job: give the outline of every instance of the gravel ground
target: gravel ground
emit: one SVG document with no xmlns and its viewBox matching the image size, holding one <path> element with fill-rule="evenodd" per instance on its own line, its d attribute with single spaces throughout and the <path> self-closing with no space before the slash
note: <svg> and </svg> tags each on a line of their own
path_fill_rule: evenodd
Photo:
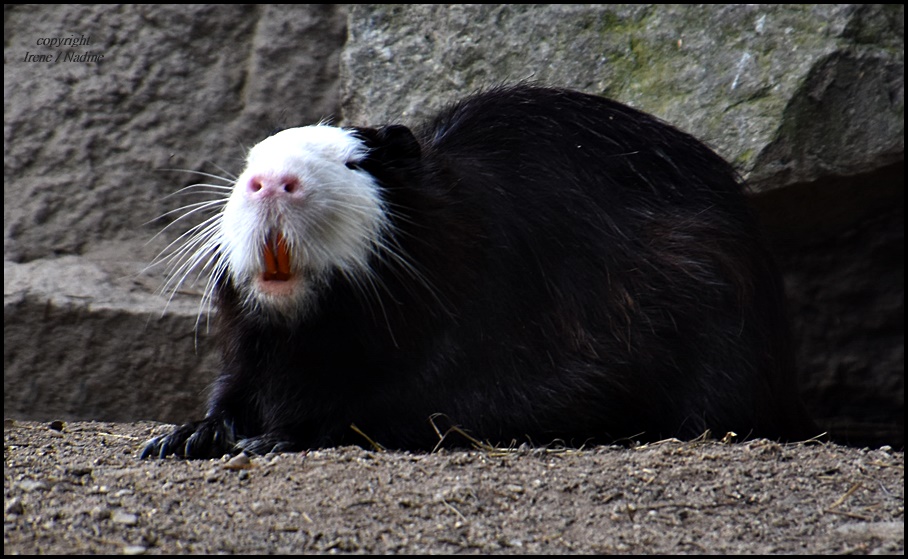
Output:
<svg viewBox="0 0 908 559">
<path fill-rule="evenodd" d="M 199 461 L 137 459 L 144 441 L 172 427 L 157 423 L 41 423 L 6 421 L 4 431 L 5 554 L 66 553 L 132 554 L 211 553 L 655 553 L 764 554 L 904 553 L 904 454 L 887 448 L 871 450 L 816 443 L 783 445 L 761 439 L 738 444 L 665 442 L 633 448 L 601 447 L 584 450 L 537 449 L 449 451 L 427 454 L 368 451 L 352 447 L 244 459 Z"/>
</svg>

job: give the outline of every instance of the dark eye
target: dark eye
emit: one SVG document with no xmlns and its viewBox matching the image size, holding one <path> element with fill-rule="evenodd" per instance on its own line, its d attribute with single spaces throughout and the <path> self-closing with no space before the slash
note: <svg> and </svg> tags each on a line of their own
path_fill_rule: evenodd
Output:
<svg viewBox="0 0 908 559">
<path fill-rule="evenodd" d="M 362 169 L 361 165 L 357 162 L 353 161 L 349 161 L 345 164 L 348 169 L 355 170 L 362 170 Z"/>
</svg>

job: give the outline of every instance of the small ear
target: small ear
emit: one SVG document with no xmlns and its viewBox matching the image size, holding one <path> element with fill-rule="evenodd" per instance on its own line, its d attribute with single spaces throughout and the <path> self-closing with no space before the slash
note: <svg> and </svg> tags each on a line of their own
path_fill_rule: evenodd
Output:
<svg viewBox="0 0 908 559">
<path fill-rule="evenodd" d="M 378 129 L 370 128 L 355 128 L 357 135 L 362 138 L 369 151 L 367 159 L 388 166 L 394 167 L 411 163 L 421 157 L 421 146 L 409 128 L 401 125 L 389 125 Z"/>
<path fill-rule="evenodd" d="M 421 157 L 421 148 L 419 143 L 409 128 L 401 125 L 389 125 L 378 130 L 379 137 L 382 144 L 392 158 L 398 159 L 417 159 Z"/>
</svg>

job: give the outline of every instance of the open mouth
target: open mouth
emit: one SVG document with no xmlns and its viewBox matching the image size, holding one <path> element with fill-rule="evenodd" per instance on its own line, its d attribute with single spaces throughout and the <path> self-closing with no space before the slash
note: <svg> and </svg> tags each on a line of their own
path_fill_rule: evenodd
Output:
<svg viewBox="0 0 908 559">
<path fill-rule="evenodd" d="M 265 269 L 263 276 L 263 281 L 289 281 L 292 277 L 290 266 L 290 257 L 289 248 L 285 239 L 280 232 L 270 232 L 266 238 L 263 249 L 263 253 L 265 265 Z"/>
</svg>

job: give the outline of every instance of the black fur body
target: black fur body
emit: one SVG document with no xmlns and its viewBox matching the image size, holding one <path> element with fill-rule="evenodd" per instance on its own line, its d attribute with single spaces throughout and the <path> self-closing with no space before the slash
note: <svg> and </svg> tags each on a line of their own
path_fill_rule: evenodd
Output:
<svg viewBox="0 0 908 559">
<path fill-rule="evenodd" d="M 206 418 L 151 441 L 143 455 L 207 457 L 241 449 L 261 453 L 367 442 L 351 425 L 386 448 L 432 450 L 451 425 L 492 444 L 559 442 L 571 446 L 676 437 L 689 440 L 706 432 L 788 440 L 817 435 L 800 405 L 781 280 L 733 168 L 702 143 L 648 115 L 607 99 L 568 91 L 521 86 L 491 90 L 460 102 L 414 132 L 401 126 L 356 130 L 370 153 L 351 167 L 374 177 L 388 208 L 395 242 L 415 270 L 404 270 L 397 260 L 374 258 L 375 289 L 366 290 L 336 273 L 321 292 L 315 310 L 297 319 L 268 320 L 250 313 L 228 277 L 217 286 L 217 335 L 224 357 Z M 466 438 L 449 433 L 443 444 L 466 445 Z"/>
</svg>

